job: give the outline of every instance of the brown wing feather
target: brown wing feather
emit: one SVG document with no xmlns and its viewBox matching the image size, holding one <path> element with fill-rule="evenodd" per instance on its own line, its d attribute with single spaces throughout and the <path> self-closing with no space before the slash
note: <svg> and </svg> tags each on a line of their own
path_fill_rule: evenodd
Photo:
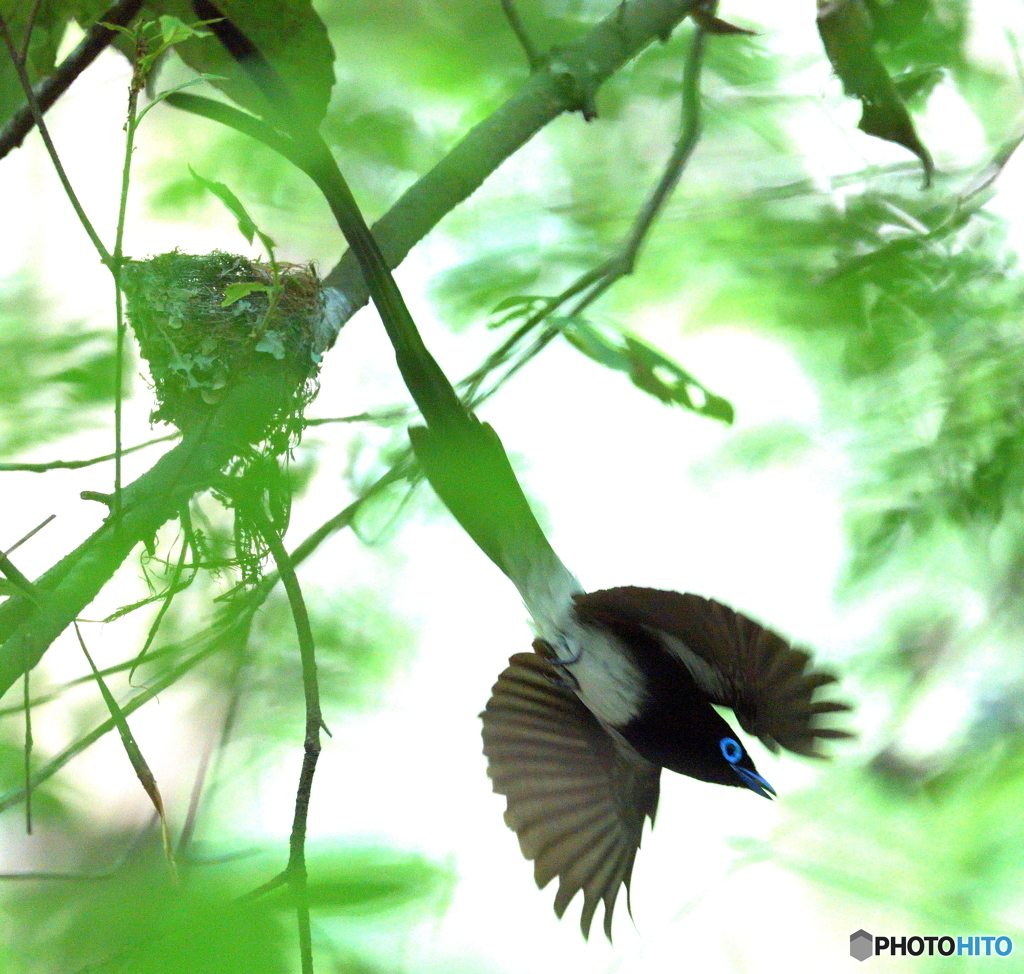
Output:
<svg viewBox="0 0 1024 974">
<path fill-rule="evenodd" d="M 624 621 L 660 632 L 682 644 L 681 658 L 713 703 L 732 708 L 744 730 L 759 737 L 772 751 L 781 746 L 805 756 L 824 757 L 818 746 L 821 740 L 851 737 L 848 731 L 819 726 L 818 717 L 851 709 L 842 702 L 812 700 L 817 689 L 837 681 L 831 674 L 807 669 L 811 658 L 805 651 L 791 647 L 784 639 L 745 616 L 713 600 L 696 595 L 636 587 L 621 587 L 575 596 L 577 614 L 584 622 Z M 687 659 L 685 650 L 699 659 Z"/>
<path fill-rule="evenodd" d="M 586 938 L 599 902 L 604 901 L 604 929 L 609 938 L 613 911 L 620 887 L 625 884 L 627 892 L 645 816 L 653 821 L 658 801 L 660 769 L 619 745 L 574 694 L 560 686 L 552 666 L 535 653 L 513 655 L 508 668 L 500 675 L 482 716 L 484 749 L 494 790 L 507 798 L 506 822 L 517 834 L 524 857 L 535 862 L 535 878 L 540 889 L 559 876 L 555 910 L 559 918 L 580 889 L 585 894 L 580 926 Z"/>
</svg>

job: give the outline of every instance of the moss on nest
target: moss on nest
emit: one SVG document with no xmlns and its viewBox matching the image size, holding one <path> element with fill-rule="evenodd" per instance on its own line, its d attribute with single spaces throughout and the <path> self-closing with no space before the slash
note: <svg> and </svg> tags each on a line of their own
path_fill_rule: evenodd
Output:
<svg viewBox="0 0 1024 974">
<path fill-rule="evenodd" d="M 125 264 L 122 277 L 129 319 L 150 369 L 157 403 L 150 419 L 172 423 L 184 433 L 197 429 L 236 383 L 255 376 L 268 393 L 258 412 L 264 413 L 240 434 L 237 452 L 224 471 L 270 510 L 276 530 L 283 534 L 287 526 L 291 496 L 288 480 L 280 465 L 282 456 L 297 444 L 304 424 L 303 411 L 316 395 L 320 356 L 315 341 L 327 314 L 322 288 L 312 267 L 279 263 L 272 265 L 217 251 L 203 257 L 175 252 Z M 245 585 L 258 581 L 268 549 L 260 533 L 235 509 L 235 557 Z M 235 507 L 230 496 L 214 491 L 228 508 Z"/>
<path fill-rule="evenodd" d="M 153 380 L 157 402 L 151 418 L 172 423 L 185 433 L 205 418 L 235 380 L 272 358 L 294 379 L 295 396 L 266 436 L 280 454 L 301 428 L 301 413 L 315 395 L 319 356 L 314 351 L 314 332 L 324 313 L 321 285 L 312 266 L 278 264 L 276 299 L 274 270 L 271 265 L 216 250 L 208 255 L 190 255 L 177 251 L 125 264 L 122 277 L 128 314 Z"/>
</svg>

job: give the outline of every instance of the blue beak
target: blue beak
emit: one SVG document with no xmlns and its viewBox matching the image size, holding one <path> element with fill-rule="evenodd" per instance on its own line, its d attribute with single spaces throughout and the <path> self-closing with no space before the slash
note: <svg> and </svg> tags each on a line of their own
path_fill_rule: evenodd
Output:
<svg viewBox="0 0 1024 974">
<path fill-rule="evenodd" d="M 762 777 L 758 774 L 745 768 L 733 765 L 733 769 L 739 775 L 746 786 L 756 793 L 768 799 L 770 799 L 777 794 L 772 786 Z"/>
</svg>

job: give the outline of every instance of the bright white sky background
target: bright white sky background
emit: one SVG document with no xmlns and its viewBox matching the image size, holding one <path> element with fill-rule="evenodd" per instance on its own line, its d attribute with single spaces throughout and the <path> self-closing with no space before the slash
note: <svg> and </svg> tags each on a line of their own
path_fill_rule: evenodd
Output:
<svg viewBox="0 0 1024 974">
<path fill-rule="evenodd" d="M 859 900 L 838 898 L 774 864 L 737 866 L 736 838 L 767 838 L 785 813 L 786 798 L 831 770 L 755 749 L 759 769 L 783 797 L 777 803 L 665 773 L 657 827 L 643 841 L 632 884 L 636 932 L 620 899 L 612 948 L 596 928 L 589 945 L 578 936 L 579 897 L 561 924 L 550 909 L 555 885 L 539 893 L 486 776 L 477 715 L 508 655 L 529 648 L 530 632 L 515 590 L 445 515 L 427 518 L 422 504 L 389 544 L 369 551 L 348 532 L 331 541 L 300 573 L 316 597 L 351 588 L 382 588 L 417 636 L 416 653 L 377 711 L 334 724 L 317 771 L 310 836 L 380 836 L 452 864 L 458 878 L 449 910 L 403 942 L 380 932 L 383 947 L 396 962 L 424 972 L 552 974 L 574 971 L 828 974 L 849 970 L 847 938 L 854 929 L 900 930 L 900 919 Z M 848 477 L 844 452 L 822 424 L 815 389 L 784 347 L 735 327 L 685 337 L 682 309 L 666 307 L 653 320 L 629 323 L 736 405 L 733 429 L 661 405 L 563 345 L 553 345 L 484 412 L 520 465 L 529 491 L 544 502 L 555 548 L 588 589 L 634 583 L 712 595 L 766 622 L 840 665 L 870 626 L 870 614 L 841 617 L 832 593 L 845 556 L 840 500 Z M 106 328 L 112 323 L 111 284 L 74 219 L 35 135 L 3 163 L 2 211 L 10 232 L 0 235 L 0 276 L 27 267 L 50 285 L 51 318 Z M 83 203 L 109 238 L 115 210 L 127 68 L 119 57 L 103 56 L 49 116 L 52 131 Z M 78 489 L 108 490 L 112 473 L 106 466 L 83 473 L 4 476 L 5 547 L 53 511 L 60 518 L 20 552 L 19 566 L 32 577 L 96 527 L 98 505 L 77 501 Z M 363 312 L 347 327 L 326 362 L 313 415 L 343 415 L 405 399 L 383 331 L 373 313 Z M 243 248 L 231 216 L 212 206 L 206 223 L 160 224 L 146 211 L 146 160 L 175 156 L 186 166 L 189 147 L 156 124 L 142 130 L 126 248 L 132 254 Z M 133 729 L 158 778 L 173 817 L 181 819 L 200 747 L 188 735 L 188 699 L 173 692 L 132 718 Z M 79 802 L 114 820 L 145 822 L 150 809 L 114 735 L 73 764 Z M 451 259 L 445 245 L 428 243 L 415 251 L 398 276 L 428 342 L 450 375 L 462 374 L 494 337 L 449 334 L 422 295 L 430 273 Z M 714 457 L 737 434 L 779 420 L 792 421 L 811 433 L 816 446 L 793 463 L 751 475 L 714 467 Z M 246 792 L 247 832 L 286 844 L 300 753 L 299 742 L 254 803 Z M 942 86 L 919 124 L 940 165 L 977 157 L 980 134 L 954 124 L 968 114 Z M 346 500 L 340 481 L 347 431 L 333 427 L 314 433 L 340 445 L 293 514 L 290 538 L 299 539 Z M 785 45 L 813 44 L 813 0 L 773 5 L 769 34 L 789 30 Z M 28 460 L 91 456 L 112 450 L 111 433 L 92 430 L 24 456 Z M 495 176 L 485 193 L 525 178 L 544 158 L 543 136 Z M 1011 216 L 1020 210 L 1024 160 L 1016 159 L 1002 176 L 994 210 Z M 127 444 L 150 437 L 148 392 L 140 381 L 126 409 Z M 92 636 L 103 662 L 125 657 L 132 624 Z M 879 717 L 868 699 L 856 717 L 865 741 L 842 750 L 839 765 L 868 751 Z M 281 255 L 331 267 L 342 249 L 327 219 L 318 252 Z M 46 657 L 46 666 L 82 668 L 77 649 L 66 634 Z M 280 241 L 287 241 L 287 213 L 252 206 L 257 219 Z M 849 140 L 864 158 L 885 159 L 899 151 L 856 133 Z M 43 748 L 71 732 L 52 716 L 35 731 Z M 13 837 L 6 867 L 16 869 L 31 858 L 31 840 Z M 751 1 L 721 10 L 768 25 L 763 5 Z M 128 479 L 150 466 L 156 455 L 149 451 L 126 461 Z M 825 172 L 839 157 L 813 145 L 819 133 L 807 133 Z M 1004 58 L 1001 36 L 979 35 L 977 42 Z M 802 78 L 810 88 L 833 85 L 823 61 L 820 76 Z M 133 561 L 122 574 L 129 586 L 138 572 Z M 848 679 L 844 694 L 857 699 L 857 683 Z"/>
</svg>

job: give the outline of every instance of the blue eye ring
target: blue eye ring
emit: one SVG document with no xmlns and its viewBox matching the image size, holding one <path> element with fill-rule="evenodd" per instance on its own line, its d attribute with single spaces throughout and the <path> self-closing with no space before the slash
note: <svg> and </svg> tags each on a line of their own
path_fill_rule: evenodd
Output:
<svg viewBox="0 0 1024 974">
<path fill-rule="evenodd" d="M 743 757 L 743 748 L 734 738 L 728 737 L 720 739 L 720 747 L 722 754 L 729 763 L 734 765 Z"/>
</svg>

